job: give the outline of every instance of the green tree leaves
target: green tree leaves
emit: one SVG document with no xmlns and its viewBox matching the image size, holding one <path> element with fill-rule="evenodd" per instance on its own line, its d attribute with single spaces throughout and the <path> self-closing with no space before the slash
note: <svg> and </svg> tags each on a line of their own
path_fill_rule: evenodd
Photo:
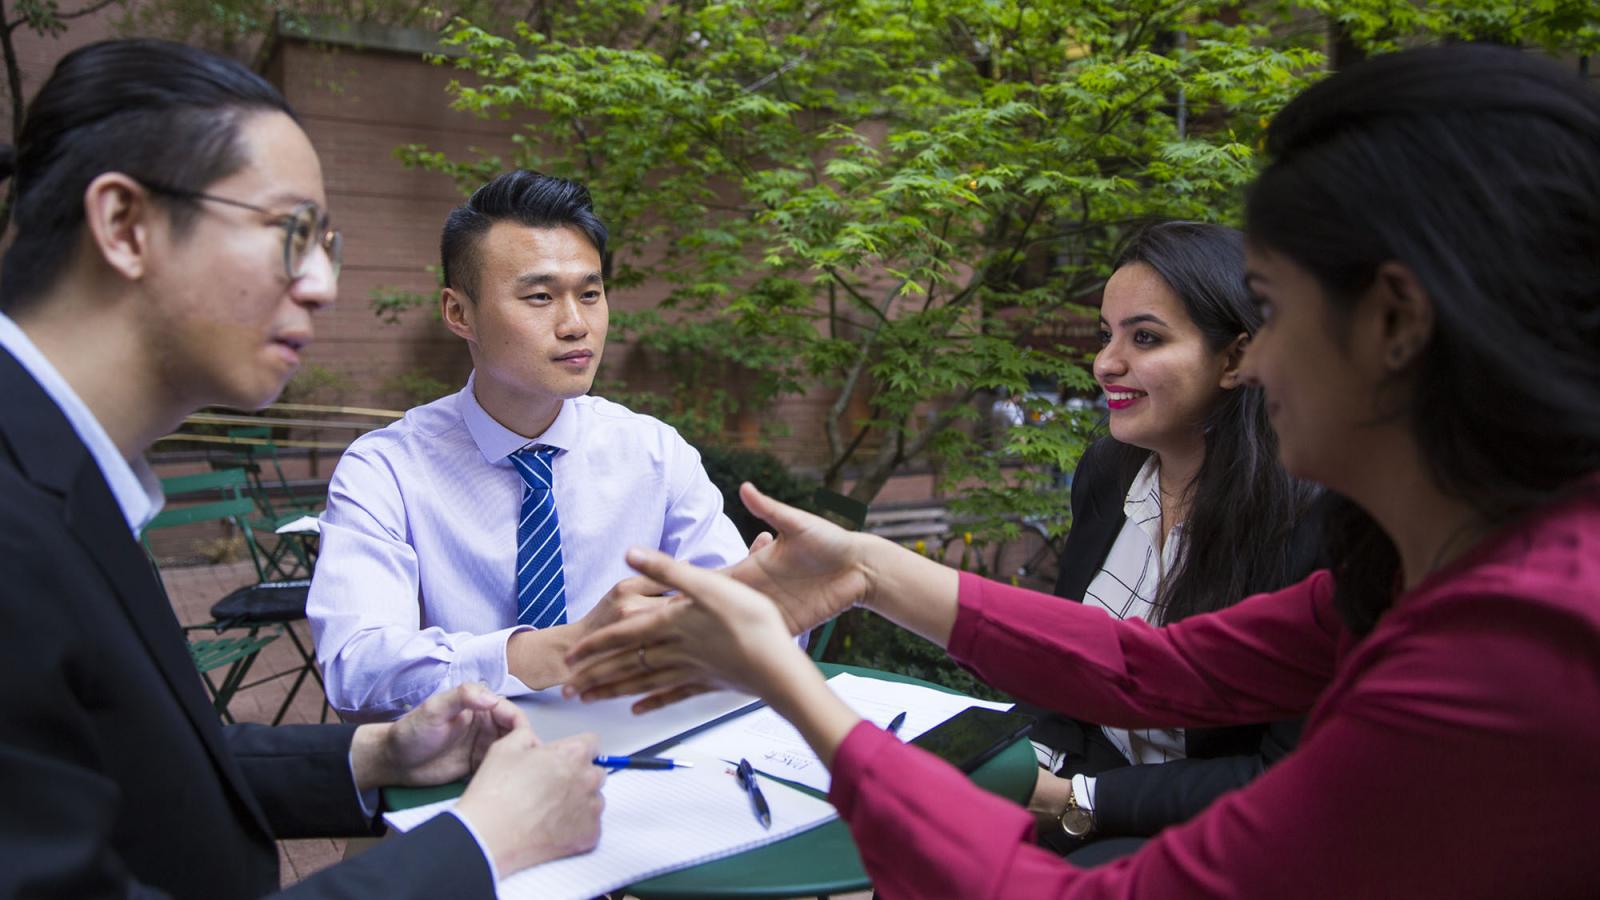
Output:
<svg viewBox="0 0 1600 900">
<path fill-rule="evenodd" d="M 1594 13 L 1570 2 L 1459 4 L 1446 8 L 1376 0 L 1241 8 L 1221 2 L 1050 0 L 726 0 L 716 3 L 577 0 L 547 7 L 505 35 L 458 19 L 444 34 L 470 80 L 454 88 L 458 107 L 524 122 L 514 163 L 586 181 L 613 233 L 611 283 L 621 289 L 655 278 L 671 288 L 658 310 L 617 316 L 613 334 L 667 364 L 677 383 L 636 385 L 654 397 L 631 396 L 701 438 L 726 428 L 730 416 L 763 412 L 784 396 L 808 394 L 823 411 L 814 428 L 828 448 L 817 464 L 826 485 L 869 501 L 893 473 L 927 460 L 966 501 L 965 512 L 996 528 L 1020 509 L 1063 525 L 1057 473 L 1071 467 L 1093 422 L 1030 399 L 1042 424 L 1009 430 L 996 446 L 977 427 L 992 401 L 1040 384 L 1087 390 L 1086 341 L 1063 341 L 1104 278 L 1115 245 L 1136 223 L 1156 217 L 1232 221 L 1271 115 L 1322 72 L 1324 32 L 1302 26 L 1324 13 L 1369 46 L 1424 30 L 1452 35 L 1501 34 L 1536 43 L 1592 39 Z M 405 159 L 463 177 L 478 167 L 408 147 Z"/>
</svg>

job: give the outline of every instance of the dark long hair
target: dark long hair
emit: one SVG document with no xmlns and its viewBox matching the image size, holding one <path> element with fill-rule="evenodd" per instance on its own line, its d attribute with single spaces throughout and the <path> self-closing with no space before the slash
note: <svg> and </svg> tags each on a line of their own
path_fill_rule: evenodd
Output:
<svg viewBox="0 0 1600 900">
<path fill-rule="evenodd" d="M 1315 488 L 1291 478 L 1278 462 L 1276 437 L 1269 424 L 1261 391 L 1250 385 L 1224 391 L 1203 422 L 1204 458 L 1193 482 L 1187 488 L 1190 509 L 1174 570 L 1163 582 L 1157 600 L 1161 625 L 1231 605 L 1249 594 L 1282 588 L 1294 578 L 1291 534 L 1317 492 Z M 1188 317 L 1199 329 L 1212 353 L 1220 353 L 1241 334 L 1254 335 L 1262 320 L 1244 285 L 1243 235 L 1233 228 L 1196 222 L 1168 222 L 1150 225 L 1133 235 L 1118 254 L 1116 269 L 1140 262 L 1154 270 L 1182 301 Z M 1120 466 L 1149 452 L 1121 443 L 1116 451 Z"/>
<path fill-rule="evenodd" d="M 248 161 L 237 134 L 248 114 L 269 110 L 294 116 L 280 93 L 262 78 L 233 61 L 176 43 L 142 39 L 98 42 L 70 52 L 60 61 L 29 107 L 13 155 L 0 154 L 0 179 L 12 175 L 16 236 L 0 270 L 0 309 L 15 313 L 51 287 L 70 260 L 84 219 L 83 196 L 91 180 L 111 171 L 185 191 L 198 191 L 241 168 Z M 195 201 L 159 194 L 153 199 L 169 208 L 175 234 L 182 237 L 191 225 Z"/>
<path fill-rule="evenodd" d="M 1547 61 L 1502 47 L 1459 45 L 1379 56 L 1317 84 L 1289 104 L 1271 125 L 1266 147 L 1272 162 L 1251 190 L 1246 209 L 1251 242 L 1281 253 L 1314 275 L 1334 312 L 1334 333 L 1383 263 L 1398 260 L 1415 274 L 1434 305 L 1433 337 L 1403 377 L 1410 393 L 1398 414 L 1408 422 L 1440 491 L 1466 502 L 1491 523 L 1507 522 L 1567 494 L 1600 466 L 1600 94 Z M 1365 512 L 1348 501 L 1328 525 L 1338 609 L 1354 632 L 1367 633 L 1393 601 L 1400 561 L 1392 541 Z"/>
</svg>

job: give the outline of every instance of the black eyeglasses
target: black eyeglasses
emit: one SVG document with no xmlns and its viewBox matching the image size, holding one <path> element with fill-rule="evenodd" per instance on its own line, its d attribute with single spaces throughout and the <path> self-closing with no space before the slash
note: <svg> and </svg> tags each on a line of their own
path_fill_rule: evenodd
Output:
<svg viewBox="0 0 1600 900">
<path fill-rule="evenodd" d="M 140 181 L 151 192 L 177 198 L 209 201 L 246 209 L 274 217 L 284 230 L 284 259 L 285 271 L 291 281 L 303 276 L 313 243 L 319 244 L 330 260 L 333 277 L 337 278 L 342 265 L 342 234 L 331 228 L 328 217 L 316 203 L 308 201 L 298 205 L 285 216 L 253 204 L 200 192 L 181 189 L 146 181 Z"/>
</svg>

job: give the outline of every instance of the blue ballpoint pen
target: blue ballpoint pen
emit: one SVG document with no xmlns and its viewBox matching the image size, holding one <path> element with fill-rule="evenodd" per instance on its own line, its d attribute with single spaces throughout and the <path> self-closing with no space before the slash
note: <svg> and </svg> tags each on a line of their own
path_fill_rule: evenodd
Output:
<svg viewBox="0 0 1600 900">
<path fill-rule="evenodd" d="M 764 829 L 770 829 L 771 821 L 770 809 L 759 786 L 754 770 L 748 760 L 742 758 L 738 764 L 736 774 L 740 785 L 749 793 L 755 816 Z"/>
<path fill-rule="evenodd" d="M 907 713 L 903 711 L 894 716 L 888 725 L 886 729 L 890 734 L 897 735 L 898 731 L 903 725 L 907 717 Z"/>
<path fill-rule="evenodd" d="M 593 761 L 595 765 L 614 770 L 628 769 L 665 770 L 676 768 L 685 768 L 692 767 L 692 763 L 668 758 L 656 757 L 612 756 L 596 756 Z"/>
</svg>

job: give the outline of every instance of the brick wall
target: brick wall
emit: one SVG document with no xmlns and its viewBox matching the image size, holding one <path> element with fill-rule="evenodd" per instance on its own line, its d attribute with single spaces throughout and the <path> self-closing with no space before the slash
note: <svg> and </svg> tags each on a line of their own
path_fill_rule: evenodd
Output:
<svg viewBox="0 0 1600 900">
<path fill-rule="evenodd" d="M 338 305 L 317 317 L 317 342 L 305 353 L 305 363 L 339 375 L 345 387 L 307 399 L 353 406 L 404 407 L 407 398 L 394 387 L 397 376 L 414 372 L 454 385 L 463 382 L 471 366 L 464 344 L 445 329 L 430 306 L 407 311 L 396 325 L 383 323 L 372 312 L 370 293 L 380 287 L 436 294 L 436 280 L 427 267 L 437 263 L 439 229 L 448 211 L 464 199 L 446 176 L 406 168 L 394 157 L 395 148 L 415 142 L 463 159 L 477 152 L 510 154 L 511 136 L 526 125 L 526 119 L 485 119 L 449 108 L 448 83 L 463 73 L 424 62 L 419 52 L 348 46 L 322 36 L 316 40 L 281 36 L 268 54 L 264 75 L 278 85 L 300 117 L 321 159 L 331 213 L 345 236 L 345 261 Z M 754 446 L 766 425 L 785 423 L 789 433 L 773 440 L 769 447 L 792 464 L 816 470 L 826 459 L 826 442 L 818 423 L 833 397 L 823 391 L 785 400 L 729 423 L 728 442 Z M 115 34 L 113 13 L 79 20 L 60 38 L 42 38 L 24 30 L 18 32 L 19 55 L 30 94 L 58 60 L 71 49 Z M 681 375 L 641 362 L 629 365 L 626 346 L 610 345 L 600 377 L 622 378 L 639 390 Z M 668 289 L 659 279 L 609 295 L 613 309 L 640 309 L 655 305 Z M 329 470 L 328 460 L 317 465 L 291 461 L 291 478 Z M 926 497 L 925 477 L 889 491 L 899 500 L 908 492 Z"/>
</svg>

